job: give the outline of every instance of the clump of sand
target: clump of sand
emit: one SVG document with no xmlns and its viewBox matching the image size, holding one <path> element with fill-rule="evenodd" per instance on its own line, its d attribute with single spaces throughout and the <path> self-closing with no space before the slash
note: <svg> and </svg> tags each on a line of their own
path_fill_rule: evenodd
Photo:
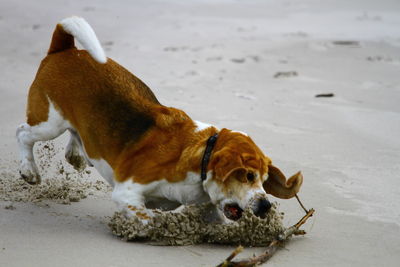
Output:
<svg viewBox="0 0 400 267">
<path fill-rule="evenodd" d="M 107 186 L 104 182 L 100 181 L 93 182 L 81 181 L 74 177 L 68 180 L 64 179 L 49 179 L 43 180 L 41 184 L 37 185 L 29 185 L 22 179 L 9 172 L 2 171 L 0 174 L 0 200 L 15 202 L 40 202 L 44 200 L 51 200 L 57 203 L 64 204 L 69 204 L 72 202 L 77 202 L 91 194 L 93 194 L 93 190 L 101 191 L 106 190 Z"/>
<path fill-rule="evenodd" d="M 250 210 L 246 210 L 238 221 L 227 223 L 207 222 L 206 216 L 209 212 L 213 208 L 211 204 L 202 204 L 204 205 L 190 206 L 185 207 L 182 212 L 156 211 L 156 215 L 145 226 L 137 217 L 127 218 L 121 212 L 116 212 L 110 221 L 109 226 L 114 234 L 128 241 L 134 240 L 149 241 L 154 244 L 163 245 L 189 245 L 203 243 L 230 244 L 240 244 L 244 246 L 263 246 L 267 245 L 285 229 L 282 223 L 283 215 L 278 210 L 275 203 L 266 218 L 263 219 L 255 216 Z"/>
<path fill-rule="evenodd" d="M 47 200 L 62 204 L 69 204 L 72 202 L 77 202 L 97 192 L 110 192 L 110 186 L 101 180 L 90 180 L 90 171 L 77 172 L 63 159 L 59 159 L 63 153 L 63 149 L 55 149 L 54 145 L 52 141 L 40 142 L 35 150 L 36 161 L 42 179 L 42 183 L 38 185 L 30 185 L 20 178 L 18 171 L 18 162 L 1 163 L 0 170 L 0 200 L 14 202 L 31 202 L 35 203 Z"/>
</svg>

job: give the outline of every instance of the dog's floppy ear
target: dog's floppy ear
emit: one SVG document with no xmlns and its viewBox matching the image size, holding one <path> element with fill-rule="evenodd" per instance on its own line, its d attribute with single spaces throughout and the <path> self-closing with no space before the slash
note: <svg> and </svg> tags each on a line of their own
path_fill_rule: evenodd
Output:
<svg viewBox="0 0 400 267">
<path fill-rule="evenodd" d="M 215 174 L 217 179 L 223 182 L 229 177 L 235 175 L 237 179 L 241 180 L 245 175 L 247 171 L 242 162 L 240 156 L 230 152 L 228 149 L 223 149 L 217 152 L 214 157 L 213 162 L 213 166 Z"/>
<path fill-rule="evenodd" d="M 284 199 L 288 199 L 294 197 L 299 191 L 303 181 L 303 177 L 300 171 L 294 175 L 287 180 L 283 173 L 276 167 L 272 165 L 268 165 L 268 179 L 264 182 L 263 186 L 266 193 L 270 194 L 278 198 Z"/>
</svg>

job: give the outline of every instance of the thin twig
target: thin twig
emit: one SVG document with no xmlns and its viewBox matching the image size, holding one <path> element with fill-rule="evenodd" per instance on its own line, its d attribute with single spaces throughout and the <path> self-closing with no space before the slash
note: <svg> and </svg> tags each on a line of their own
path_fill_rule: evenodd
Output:
<svg viewBox="0 0 400 267">
<path fill-rule="evenodd" d="M 295 196 L 301 207 L 302 207 L 306 214 L 308 213 L 308 211 L 302 203 L 299 198 L 297 194 L 295 194 Z"/>
<path fill-rule="evenodd" d="M 243 247 L 242 246 L 238 246 L 226 259 L 224 262 L 217 266 L 218 267 L 226 267 L 230 265 L 228 265 L 234 257 L 243 251 Z"/>
</svg>

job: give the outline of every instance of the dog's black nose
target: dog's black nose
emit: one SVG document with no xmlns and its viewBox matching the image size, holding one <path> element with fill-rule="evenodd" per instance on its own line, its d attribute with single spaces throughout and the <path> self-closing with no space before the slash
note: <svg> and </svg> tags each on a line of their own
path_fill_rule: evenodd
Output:
<svg viewBox="0 0 400 267">
<path fill-rule="evenodd" d="M 264 218 L 266 214 L 271 208 L 271 203 L 266 199 L 262 199 L 260 200 L 259 200 L 257 205 L 257 209 L 254 213 L 256 216 Z"/>
</svg>

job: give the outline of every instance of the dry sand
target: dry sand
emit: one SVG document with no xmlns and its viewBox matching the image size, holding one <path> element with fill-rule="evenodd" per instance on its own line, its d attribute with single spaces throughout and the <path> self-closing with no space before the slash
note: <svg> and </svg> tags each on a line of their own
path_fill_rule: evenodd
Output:
<svg viewBox="0 0 400 267">
<path fill-rule="evenodd" d="M 65 16 L 78 15 L 85 17 L 96 31 L 108 55 L 133 72 L 151 87 L 162 103 L 183 109 L 195 119 L 247 132 L 286 174 L 302 170 L 305 178 L 301 196 L 306 205 L 317 209 L 316 216 L 306 224 L 307 235 L 293 240 L 270 260 L 270 266 L 398 266 L 400 259 L 400 140 L 400 4 L 397 0 L 369 1 L 319 1 L 315 0 L 261 1 L 210 0 L 206 1 L 41 1 L 1 0 L 0 5 L 0 63 L 1 67 L 0 98 L 0 180 L 16 179 L 17 148 L 14 135 L 16 127 L 23 121 L 28 88 L 48 47 L 55 24 Z M 18 202 L 15 198 L 0 200 L 0 266 L 213 266 L 230 253 L 233 247 L 217 245 L 199 245 L 179 247 L 156 247 L 140 243 L 127 243 L 112 235 L 107 225 L 115 210 L 106 188 L 90 190 L 100 178 L 93 169 L 81 178 L 68 166 L 63 165 L 74 186 L 80 181 L 84 183 L 82 193 L 70 205 L 60 204 L 62 197 L 56 194 L 41 201 Z M 285 225 L 294 223 L 303 213 L 294 199 L 280 201 L 280 209 L 285 212 Z M 63 153 L 59 151 L 45 177 L 49 179 L 67 179 L 56 170 Z M 56 151 L 66 145 L 67 135 L 55 140 Z M 315 94 L 334 93 L 330 98 L 316 98 Z M 68 182 L 51 181 L 56 189 Z M 263 249 L 248 249 L 247 253 L 259 252 Z"/>
</svg>

